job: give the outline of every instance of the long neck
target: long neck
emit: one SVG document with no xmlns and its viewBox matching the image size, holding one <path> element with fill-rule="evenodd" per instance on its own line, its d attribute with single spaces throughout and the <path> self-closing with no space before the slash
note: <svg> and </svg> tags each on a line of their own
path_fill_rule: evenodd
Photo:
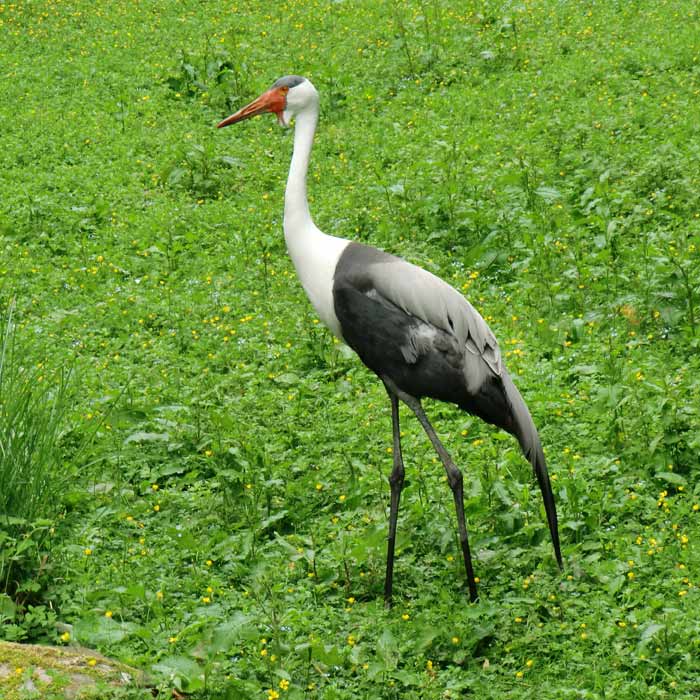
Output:
<svg viewBox="0 0 700 700">
<path fill-rule="evenodd" d="M 312 105 L 297 115 L 295 129 L 293 154 L 285 193 L 284 230 L 287 248 L 303 287 L 312 305 L 323 322 L 338 338 L 342 338 L 342 331 L 334 309 L 333 280 L 338 261 L 349 241 L 326 235 L 315 226 L 311 217 L 307 200 L 306 181 L 311 149 L 318 118 L 318 105 Z"/>
<path fill-rule="evenodd" d="M 293 235 L 295 231 L 306 229 L 312 222 L 307 199 L 306 179 L 314 135 L 318 119 L 318 109 L 311 108 L 298 114 L 296 118 L 294 140 L 294 149 L 285 192 L 284 227 L 286 237 Z"/>
</svg>

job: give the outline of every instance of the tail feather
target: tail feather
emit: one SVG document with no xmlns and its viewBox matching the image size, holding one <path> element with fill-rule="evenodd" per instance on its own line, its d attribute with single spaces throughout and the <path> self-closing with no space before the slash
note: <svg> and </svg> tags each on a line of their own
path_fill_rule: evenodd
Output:
<svg viewBox="0 0 700 700">
<path fill-rule="evenodd" d="M 561 570 L 563 563 L 560 548 L 556 508 L 549 476 L 543 451 L 537 430 L 527 407 L 519 391 L 504 368 L 502 372 L 502 379 L 504 388 L 512 413 L 512 424 L 508 429 L 518 440 L 525 456 L 531 464 L 538 482 L 542 495 L 546 515 L 556 559 Z"/>
</svg>

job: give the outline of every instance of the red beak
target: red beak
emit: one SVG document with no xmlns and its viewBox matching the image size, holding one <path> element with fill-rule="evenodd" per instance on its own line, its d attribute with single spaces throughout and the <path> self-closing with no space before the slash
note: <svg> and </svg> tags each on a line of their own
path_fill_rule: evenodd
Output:
<svg viewBox="0 0 700 700">
<path fill-rule="evenodd" d="M 286 106 L 286 98 L 287 88 L 282 87 L 278 88 L 273 88 L 265 92 L 252 102 L 218 124 L 216 128 L 221 128 L 229 125 L 252 117 L 261 114 L 271 112 L 277 115 L 278 121 L 282 122 L 282 115 Z"/>
</svg>

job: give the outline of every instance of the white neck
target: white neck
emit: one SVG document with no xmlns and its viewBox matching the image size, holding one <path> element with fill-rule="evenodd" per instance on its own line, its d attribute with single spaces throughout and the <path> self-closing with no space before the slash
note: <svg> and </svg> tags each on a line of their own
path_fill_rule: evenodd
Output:
<svg viewBox="0 0 700 700">
<path fill-rule="evenodd" d="M 289 237 L 313 224 L 308 204 L 306 182 L 307 174 L 316 126 L 318 121 L 318 107 L 314 105 L 301 112 L 296 116 L 294 139 L 294 148 L 285 193 L 284 223 L 285 235 L 289 244 Z"/>
<path fill-rule="evenodd" d="M 319 317 L 338 337 L 342 338 L 340 326 L 334 310 L 333 293 L 333 279 L 338 259 L 347 245 L 347 240 L 326 235 L 316 227 L 311 217 L 307 197 L 306 180 L 311 150 L 318 117 L 318 104 L 313 104 L 297 114 L 295 126 L 294 149 L 285 192 L 284 221 L 284 231 L 287 248 L 303 287 Z"/>
</svg>

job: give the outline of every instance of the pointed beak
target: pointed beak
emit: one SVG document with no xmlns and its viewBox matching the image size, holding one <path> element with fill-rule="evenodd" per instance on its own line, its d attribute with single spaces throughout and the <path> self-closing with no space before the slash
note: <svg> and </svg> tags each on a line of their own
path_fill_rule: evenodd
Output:
<svg viewBox="0 0 700 700">
<path fill-rule="evenodd" d="M 218 124 L 216 128 L 221 128 L 252 117 L 261 114 L 270 112 L 276 114 L 279 122 L 284 125 L 283 117 L 283 113 L 286 106 L 286 90 L 279 88 L 272 88 L 261 95 L 252 102 Z"/>
</svg>

